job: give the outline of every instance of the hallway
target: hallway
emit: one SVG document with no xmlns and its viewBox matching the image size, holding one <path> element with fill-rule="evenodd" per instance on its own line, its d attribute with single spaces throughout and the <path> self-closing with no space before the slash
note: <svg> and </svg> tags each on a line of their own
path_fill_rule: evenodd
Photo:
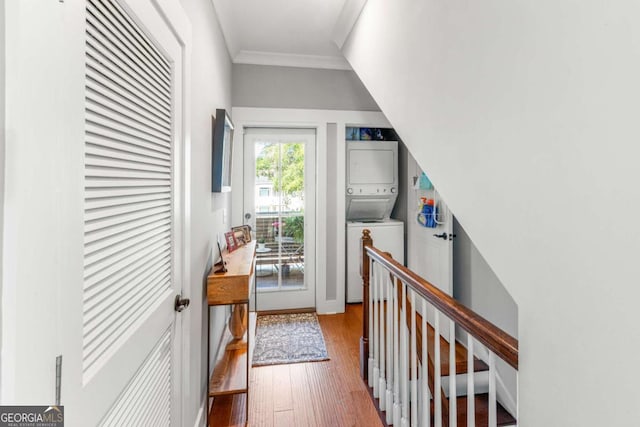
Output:
<svg viewBox="0 0 640 427">
<path fill-rule="evenodd" d="M 249 413 L 249 425 L 269 427 L 303 426 L 307 427 L 352 426 L 372 427 L 381 424 L 378 414 L 372 403 L 365 385 L 359 376 L 358 345 L 362 324 L 362 308 L 360 304 L 347 305 L 345 314 L 318 316 L 331 360 L 324 362 L 320 362 L 270 366 L 252 368 L 251 375 Z M 235 406 L 231 398 L 227 398 L 229 402 L 228 413 L 222 416 L 229 418 L 228 425 L 241 426 L 244 422 L 243 405 Z M 225 425 L 224 420 L 218 418 L 217 422 Z"/>
</svg>

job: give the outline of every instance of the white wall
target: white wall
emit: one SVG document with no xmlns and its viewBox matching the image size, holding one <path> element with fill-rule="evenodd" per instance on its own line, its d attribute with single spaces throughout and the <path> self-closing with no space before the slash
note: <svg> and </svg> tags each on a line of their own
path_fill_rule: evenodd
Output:
<svg viewBox="0 0 640 427">
<path fill-rule="evenodd" d="M 212 261 L 212 249 L 215 245 L 217 236 L 230 228 L 230 195 L 211 193 L 211 118 L 217 108 L 231 109 L 231 63 L 212 2 L 208 0 L 182 0 L 182 4 L 192 24 L 192 56 L 191 154 L 190 158 L 191 166 L 191 258 L 190 262 L 191 279 L 188 285 L 191 307 L 184 312 L 189 314 L 189 353 L 188 393 L 192 397 L 187 400 L 191 406 L 184 411 L 193 418 L 187 419 L 186 426 L 193 426 L 205 400 L 208 379 L 207 364 L 206 292 L 206 280 Z M 211 358 L 215 355 L 226 320 L 226 307 L 211 308 Z M 206 413 L 200 413 L 198 423 L 206 420 Z"/>
<path fill-rule="evenodd" d="M 368 111 L 379 111 L 378 106 L 353 71 L 288 67 L 240 64 L 233 64 L 233 106 L 240 107 L 293 108 Z"/>
<path fill-rule="evenodd" d="M 640 312 L 637 308 L 640 242 L 640 193 L 636 187 L 640 179 L 637 113 L 640 109 L 640 58 L 637 54 L 640 30 L 635 21 L 640 12 L 640 4 L 634 2 L 570 1 L 507 2 L 500 0 L 471 3 L 459 0 L 422 2 L 369 0 L 342 51 L 419 163 L 424 168 L 495 273 L 519 305 L 520 368 L 519 372 L 520 422 L 521 426 L 627 426 L 640 421 L 638 374 L 622 368 L 640 349 Z"/>
<path fill-rule="evenodd" d="M 23 1 L 2 3 L 6 19 L 1 31 L 5 32 L 5 103 L 5 158 L 4 179 L 2 323 L 2 403 L 35 404 L 39 402 L 55 402 L 55 356 L 63 353 L 61 313 L 72 305 L 79 307 L 78 295 L 62 297 L 60 291 L 64 283 L 76 283 L 81 287 L 83 255 L 83 211 L 81 202 L 83 198 L 84 44 L 83 6 L 71 3 Z"/>
<path fill-rule="evenodd" d="M 0 7 L 0 242 L 3 242 L 4 218 L 4 181 L 5 159 L 5 27 L 5 23 L 4 2 L 0 2 Z M 2 299 L 3 275 L 3 245 L 0 243 L 0 344 L 2 341 Z M 2 382 L 1 371 L 2 361 L 0 357 L 0 382 Z M 2 401 L 2 390 L 0 386 L 0 401 Z"/>
<path fill-rule="evenodd" d="M 476 247 L 464 229 L 454 217 L 453 232 L 456 236 L 453 242 L 453 297 L 514 337 L 518 338 L 518 308 L 515 302 Z M 517 395 L 517 372 L 502 361 L 498 361 L 498 373 L 506 388 L 514 403 Z M 508 401 L 503 401 L 504 406 L 509 408 Z M 502 397 L 499 391 L 498 399 Z"/>
</svg>

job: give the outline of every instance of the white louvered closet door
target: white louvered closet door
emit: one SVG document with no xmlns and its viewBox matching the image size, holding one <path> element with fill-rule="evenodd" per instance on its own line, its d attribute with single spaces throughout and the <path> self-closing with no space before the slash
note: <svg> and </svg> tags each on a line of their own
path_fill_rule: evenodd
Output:
<svg viewBox="0 0 640 427">
<path fill-rule="evenodd" d="M 149 1 L 86 0 L 86 59 L 84 177 L 84 266 L 82 294 L 82 328 L 77 337 L 81 343 L 76 376 L 82 381 L 62 396 L 71 425 L 140 426 L 180 426 L 180 370 L 181 315 L 174 312 L 174 298 L 180 291 L 181 274 L 182 184 L 182 77 L 181 47 L 156 8 Z"/>
</svg>

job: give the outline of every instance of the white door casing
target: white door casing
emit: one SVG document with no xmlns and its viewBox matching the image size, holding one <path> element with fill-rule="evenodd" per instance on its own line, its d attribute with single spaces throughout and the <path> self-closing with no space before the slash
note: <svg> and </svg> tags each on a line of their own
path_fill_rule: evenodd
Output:
<svg viewBox="0 0 640 427">
<path fill-rule="evenodd" d="M 276 128 L 268 129 L 253 128 L 249 131 L 243 128 L 244 148 L 244 189 L 243 193 L 244 201 L 244 213 L 250 215 L 249 219 L 245 221 L 255 229 L 256 222 L 255 203 L 255 144 L 259 141 L 268 141 L 276 143 L 302 142 L 305 146 L 304 183 L 305 196 L 304 201 L 304 283 L 303 289 L 273 291 L 256 289 L 256 307 L 258 311 L 316 307 L 316 301 L 316 190 L 316 132 L 309 129 L 280 129 Z"/>
</svg>

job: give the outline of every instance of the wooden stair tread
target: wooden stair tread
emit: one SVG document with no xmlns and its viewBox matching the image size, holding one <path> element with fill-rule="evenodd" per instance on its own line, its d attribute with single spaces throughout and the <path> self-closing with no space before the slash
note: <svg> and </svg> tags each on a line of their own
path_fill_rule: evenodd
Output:
<svg viewBox="0 0 640 427">
<path fill-rule="evenodd" d="M 456 364 L 455 369 L 456 374 L 464 374 L 468 373 L 468 355 L 467 348 L 463 346 L 460 342 L 456 340 L 455 345 Z M 448 376 L 450 367 L 449 364 L 449 354 L 450 348 L 448 340 L 447 342 L 441 335 L 440 340 L 440 347 L 441 371 L 443 376 Z M 435 352 L 435 344 L 434 340 L 435 332 L 434 328 L 429 324 L 427 324 L 428 330 L 427 335 L 429 356 L 433 362 Z M 474 357 L 474 372 L 488 371 L 489 369 L 488 365 L 484 362 L 476 357 Z"/>
<path fill-rule="evenodd" d="M 488 427 L 488 423 L 489 403 L 488 394 L 475 394 L 475 423 L 476 427 Z M 461 396 L 456 399 L 457 411 L 457 427 L 467 427 L 467 396 Z M 497 426 L 509 426 L 517 424 L 515 418 L 499 403 L 497 403 Z"/>
<path fill-rule="evenodd" d="M 466 347 L 456 340 L 455 347 L 456 365 L 455 370 L 457 375 L 468 373 L 468 353 Z M 450 352 L 449 342 L 440 335 L 440 357 L 441 361 L 440 365 L 442 374 L 444 376 L 449 376 L 449 350 Z M 427 346 L 429 359 L 434 363 L 435 347 L 435 330 L 428 322 L 427 327 Z M 481 372 L 489 370 L 488 364 L 474 356 L 474 372 Z M 416 319 L 418 338 L 419 342 L 422 332 L 422 316 L 416 312 Z M 385 317 L 387 310 L 387 304 L 385 300 L 383 304 L 383 312 Z M 421 354 L 421 349 L 418 349 L 418 353 Z M 386 329 L 386 323 L 384 325 Z"/>
</svg>

